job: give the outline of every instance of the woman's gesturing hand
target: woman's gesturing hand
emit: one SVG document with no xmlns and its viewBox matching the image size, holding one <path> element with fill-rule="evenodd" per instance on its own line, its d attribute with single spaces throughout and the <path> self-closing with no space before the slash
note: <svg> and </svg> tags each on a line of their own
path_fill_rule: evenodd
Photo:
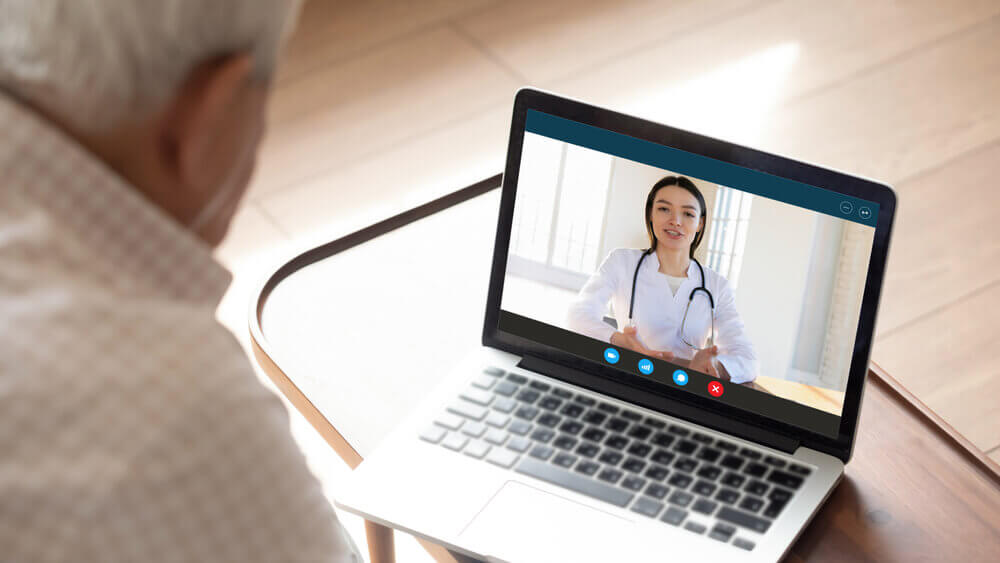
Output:
<svg viewBox="0 0 1000 563">
<path fill-rule="evenodd" d="M 720 377 L 719 373 L 712 360 L 718 355 L 718 346 L 713 346 L 700 350 L 698 350 L 690 361 L 688 367 L 693 370 L 699 371 L 715 377 Z"/>
<path fill-rule="evenodd" d="M 611 337 L 610 343 L 620 347 L 630 349 L 651 358 L 656 358 L 669 361 L 674 359 L 674 354 L 668 351 L 658 351 L 647 348 L 641 341 L 638 336 L 636 327 L 626 327 L 623 331 L 614 333 Z"/>
</svg>

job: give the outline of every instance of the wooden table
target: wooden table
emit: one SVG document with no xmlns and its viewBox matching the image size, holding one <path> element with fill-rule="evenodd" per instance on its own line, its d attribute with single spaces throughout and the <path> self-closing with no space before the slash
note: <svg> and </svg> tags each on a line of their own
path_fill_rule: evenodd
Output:
<svg viewBox="0 0 1000 563">
<path fill-rule="evenodd" d="M 479 345 L 499 199 L 499 175 L 295 257 L 265 282 L 251 311 L 250 328 L 256 358 L 285 395 L 350 466 L 354 468 L 462 356 L 460 352 Z M 791 550 L 789 560 L 958 561 L 1000 561 L 1000 468 L 874 363 L 869 372 L 854 456 L 843 480 Z M 391 531 L 369 524 L 369 545 L 373 561 L 392 560 Z M 421 542 L 439 561 L 455 560 L 454 555 L 428 542 Z"/>
</svg>

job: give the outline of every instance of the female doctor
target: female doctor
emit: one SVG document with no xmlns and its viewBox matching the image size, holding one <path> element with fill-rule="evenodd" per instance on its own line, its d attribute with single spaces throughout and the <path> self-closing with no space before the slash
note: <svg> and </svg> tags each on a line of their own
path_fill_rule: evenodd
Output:
<svg viewBox="0 0 1000 563">
<path fill-rule="evenodd" d="M 652 358 L 658 358 L 735 383 L 745 383 L 755 380 L 759 369 L 758 360 L 735 305 L 733 293 L 726 279 L 694 258 L 695 250 L 703 239 L 707 213 L 704 197 L 692 181 L 683 176 L 668 176 L 655 183 L 645 200 L 645 224 L 650 242 L 650 249 L 617 249 L 611 252 L 595 274 L 591 276 L 568 312 L 569 329 Z M 617 321 L 618 331 L 603 321 L 609 300 Z"/>
</svg>

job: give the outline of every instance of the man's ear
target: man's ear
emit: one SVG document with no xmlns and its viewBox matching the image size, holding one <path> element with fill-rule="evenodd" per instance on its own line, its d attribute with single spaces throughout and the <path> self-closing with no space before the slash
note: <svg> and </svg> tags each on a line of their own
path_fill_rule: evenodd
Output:
<svg viewBox="0 0 1000 563">
<path fill-rule="evenodd" d="M 201 190 L 216 180 L 213 171 L 219 163 L 212 163 L 215 143 L 229 124 L 225 118 L 228 107 L 247 85 L 253 71 L 253 60 L 249 54 L 241 53 L 224 56 L 204 63 L 192 70 L 179 89 L 178 93 L 162 115 L 160 142 L 161 148 L 164 152 L 167 171 L 180 186 Z"/>
</svg>

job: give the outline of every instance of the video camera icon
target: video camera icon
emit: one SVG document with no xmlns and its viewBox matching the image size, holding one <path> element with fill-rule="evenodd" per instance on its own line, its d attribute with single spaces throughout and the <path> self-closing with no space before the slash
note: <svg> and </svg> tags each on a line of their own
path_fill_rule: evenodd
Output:
<svg viewBox="0 0 1000 563">
<path fill-rule="evenodd" d="M 614 348 L 608 347 L 604 352 L 604 359 L 610 364 L 616 364 L 620 359 L 620 353 Z"/>
</svg>

